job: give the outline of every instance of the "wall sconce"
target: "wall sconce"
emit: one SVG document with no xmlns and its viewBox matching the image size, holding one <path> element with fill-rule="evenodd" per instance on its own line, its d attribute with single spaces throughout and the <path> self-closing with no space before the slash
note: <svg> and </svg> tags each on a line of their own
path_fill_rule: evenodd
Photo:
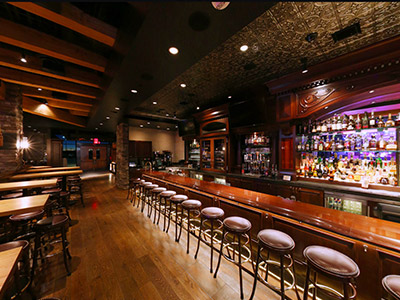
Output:
<svg viewBox="0 0 400 300">
<path fill-rule="evenodd" d="M 17 143 L 17 149 L 28 149 L 30 146 L 30 144 L 27 137 L 23 137 L 22 140 L 18 140 Z"/>
</svg>

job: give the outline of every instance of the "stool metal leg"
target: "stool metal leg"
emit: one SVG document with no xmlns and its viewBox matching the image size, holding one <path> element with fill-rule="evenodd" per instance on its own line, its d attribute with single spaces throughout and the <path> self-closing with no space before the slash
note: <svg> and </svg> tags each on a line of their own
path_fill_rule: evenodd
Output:
<svg viewBox="0 0 400 300">
<path fill-rule="evenodd" d="M 306 275 L 305 280 L 305 285 L 304 289 L 303 300 L 307 300 L 308 298 L 309 282 L 310 271 L 310 267 L 307 265 Z"/>
<path fill-rule="evenodd" d="M 68 277 L 71 274 L 69 268 L 67 259 L 67 255 L 66 240 L 66 235 L 65 228 L 63 227 L 61 232 L 62 234 L 62 243 L 63 249 L 64 263 L 67 271 Z"/>
<path fill-rule="evenodd" d="M 243 286 L 242 271 L 241 254 L 241 234 L 239 234 L 237 235 L 238 239 L 238 247 L 239 255 L 238 253 L 239 268 L 240 286 L 240 291 L 241 299 L 244 299 L 243 290 Z"/>
<path fill-rule="evenodd" d="M 211 249 L 210 266 L 210 273 L 214 272 L 213 271 L 212 268 L 213 270 L 213 250 L 214 252 L 213 246 L 214 230 L 213 225 L 214 227 L 214 220 L 212 219 L 210 220 L 211 226 Z"/>
<path fill-rule="evenodd" d="M 203 216 L 201 216 L 200 227 L 198 239 L 198 242 L 196 252 L 194 258 L 197 259 L 197 256 L 199 251 L 201 239 L 201 236 L 203 224 Z"/>
<path fill-rule="evenodd" d="M 254 281 L 251 295 L 249 299 L 250 300 L 252 300 L 255 294 L 257 281 L 258 277 L 259 260 L 260 256 L 261 249 L 261 245 L 258 245 L 258 247 L 256 259 L 256 263 L 254 277 Z"/>
<path fill-rule="evenodd" d="M 178 242 L 179 242 L 178 233 L 178 203 L 175 203 L 175 241 Z M 180 238 L 180 233 L 179 236 Z M 181 219 L 182 221 L 182 218 Z"/>
<path fill-rule="evenodd" d="M 171 216 L 172 207 L 172 203 L 170 200 L 169 210 L 168 221 L 168 225 L 166 231 L 167 234 L 170 226 Z"/>
<path fill-rule="evenodd" d="M 281 299 L 284 300 L 285 300 L 285 296 L 284 279 L 284 256 L 282 255 L 280 255 L 280 279 L 281 295 Z"/>
<path fill-rule="evenodd" d="M 221 243 L 221 247 L 220 248 L 218 261 L 216 270 L 214 274 L 214 278 L 218 277 L 217 276 L 217 275 L 219 268 L 221 260 L 222 253 L 223 249 L 223 245 L 225 236 L 225 229 L 224 227 L 223 231 Z"/>
<path fill-rule="evenodd" d="M 188 222 L 187 227 L 187 254 L 189 254 L 189 250 L 190 234 L 190 210 L 187 210 L 188 217 L 187 218 L 187 224 Z M 181 229 L 183 226 L 183 224 L 181 224 Z M 183 213 L 183 210 L 182 211 Z"/>
</svg>

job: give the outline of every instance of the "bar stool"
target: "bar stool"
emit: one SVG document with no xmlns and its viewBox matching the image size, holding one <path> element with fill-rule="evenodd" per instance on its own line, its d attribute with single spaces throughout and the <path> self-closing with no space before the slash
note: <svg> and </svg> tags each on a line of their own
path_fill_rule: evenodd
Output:
<svg viewBox="0 0 400 300">
<path fill-rule="evenodd" d="M 294 288 L 298 299 L 300 299 L 296 284 L 295 277 L 294 261 L 292 256 L 295 246 L 295 242 L 290 236 L 283 232 L 272 229 L 264 229 L 259 232 L 257 236 L 258 240 L 258 248 L 256 260 L 256 267 L 254 275 L 254 282 L 251 296 L 249 300 L 253 299 L 256 289 L 257 279 L 258 277 L 270 288 L 280 293 L 282 300 L 285 300 L 285 291 Z M 271 285 L 268 281 L 268 275 L 269 265 L 275 265 L 280 267 L 280 288 Z M 292 278 L 292 283 L 289 287 L 285 288 L 284 281 L 284 272 L 286 269 Z M 265 264 L 265 279 L 258 273 L 260 264 Z M 279 262 L 270 259 L 270 252 L 277 254 L 279 257 Z M 265 260 L 262 256 L 262 251 L 267 250 L 267 257 Z M 285 266 L 284 262 L 285 258 L 289 259 L 289 263 Z M 259 263 L 260 258 L 262 258 L 262 262 Z"/>
<path fill-rule="evenodd" d="M 187 212 L 186 216 L 187 224 L 187 254 L 189 254 L 190 231 L 191 226 L 196 227 L 191 224 L 191 221 L 197 220 L 200 215 L 200 213 L 199 209 L 201 208 L 202 204 L 200 201 L 191 199 L 190 200 L 186 200 L 181 203 L 182 213 L 182 214 L 181 218 L 184 216 L 184 212 L 186 211 Z M 183 220 L 181 219 L 181 224 L 180 231 L 178 239 L 178 243 L 179 242 L 182 230 L 183 224 Z M 196 215 L 191 219 L 190 213 L 196 213 Z"/>
<path fill-rule="evenodd" d="M 20 239 L 24 238 L 24 239 L 28 240 L 34 237 L 34 233 L 33 228 L 34 225 L 37 221 L 42 219 L 44 215 L 44 210 L 40 210 L 32 212 L 26 213 L 13 215 L 8 218 L 11 224 L 13 229 L 12 231 L 13 239 Z"/>
<path fill-rule="evenodd" d="M 171 219 L 171 215 L 175 215 L 175 241 L 178 242 L 178 236 L 177 231 L 178 225 L 179 205 L 184 201 L 189 199 L 186 195 L 182 195 L 178 194 L 173 196 L 169 198 L 169 205 L 168 224 L 167 228 L 166 231 L 167 234 L 170 226 Z M 181 215 L 180 217 L 180 226 L 182 225 L 181 222 L 182 224 Z M 173 212 L 173 209 L 173 205 L 175 205 L 175 208 Z"/>
<path fill-rule="evenodd" d="M 57 207 L 61 210 L 65 209 L 65 214 L 68 216 L 70 225 L 71 223 L 71 218 L 69 212 L 69 211 L 70 193 L 67 191 L 64 191 L 60 192 L 60 198 L 59 196 L 60 201 L 59 202 L 59 207 Z"/>
<path fill-rule="evenodd" d="M 144 201 L 145 191 L 144 187 L 147 185 L 149 185 L 153 183 L 151 182 L 141 181 L 141 183 L 139 185 L 139 198 L 137 207 L 139 208 L 140 202 L 143 201 Z"/>
<path fill-rule="evenodd" d="M 392 297 L 396 300 L 400 300 L 400 276 L 398 275 L 386 275 L 382 280 L 382 284 L 386 292 Z"/>
<path fill-rule="evenodd" d="M 171 190 L 167 190 L 165 191 L 160 193 L 159 196 L 160 206 L 158 218 L 157 222 L 157 226 L 159 223 L 162 209 L 164 216 L 164 220 L 163 231 L 165 231 L 166 227 L 167 206 L 167 203 L 170 197 L 176 195 L 176 192 Z"/>
<path fill-rule="evenodd" d="M 304 249 L 303 254 L 307 262 L 307 269 L 305 281 L 304 296 L 304 300 L 308 300 L 308 290 L 312 288 L 313 290 L 313 299 L 315 299 L 317 290 L 320 290 L 324 293 L 332 297 L 343 300 L 354 299 L 357 294 L 355 286 L 353 282 L 360 272 L 356 263 L 349 257 L 335 250 L 322 246 L 312 245 Z M 332 288 L 318 284 L 317 281 L 317 276 L 318 272 L 333 279 L 341 281 L 343 285 L 343 295 Z M 310 273 L 311 269 L 314 273 L 314 280 L 310 280 Z M 349 296 L 349 286 L 352 290 L 352 296 Z M 311 287 L 309 287 L 309 282 L 313 283 Z"/>
<path fill-rule="evenodd" d="M 207 207 L 201 210 L 200 228 L 199 232 L 197 248 L 196 253 L 194 257 L 196 260 L 199 250 L 200 246 L 200 242 L 202 238 L 202 232 L 204 237 L 203 240 L 206 244 L 209 244 L 211 248 L 210 269 L 210 273 L 214 272 L 213 271 L 213 252 L 214 248 L 213 246 L 215 237 L 214 232 L 220 232 L 222 235 L 222 231 L 221 231 L 223 224 L 221 220 L 224 215 L 224 211 L 217 207 Z M 208 220 L 210 223 L 210 229 L 205 229 L 205 225 Z M 207 242 L 207 233 L 210 232 L 210 243 Z M 214 228 L 214 224 L 216 221 L 220 225 L 216 228 Z"/>
<path fill-rule="evenodd" d="M 143 197 L 141 212 L 143 212 L 146 204 L 148 205 L 148 211 L 147 216 L 150 217 L 149 213 L 151 208 L 150 208 L 152 203 L 151 198 L 151 190 L 158 187 L 159 186 L 155 184 L 151 184 L 149 185 L 145 185 L 144 188 L 144 199 Z"/>
<path fill-rule="evenodd" d="M 13 199 L 21 197 L 23 197 L 23 193 L 22 192 L 18 192 L 16 193 L 12 193 L 1 196 L 1 199 Z"/>
<path fill-rule="evenodd" d="M 242 268 L 242 264 L 250 260 L 251 256 L 251 239 L 249 235 L 252 226 L 251 222 L 244 218 L 236 216 L 232 216 L 224 219 L 223 224 L 223 231 L 221 244 L 217 267 L 213 277 L 216 279 L 219 268 L 222 256 L 229 261 L 235 263 L 239 268 L 240 290 L 240 296 L 242 300 L 244 298 L 243 291 Z M 246 250 L 248 252 L 248 256 L 242 263 L 242 250 Z M 234 235 L 233 241 L 228 241 L 227 237 L 229 233 Z M 241 240 L 242 236 L 248 240 L 242 244 Z M 235 260 L 236 252 L 238 253 L 238 261 Z M 227 254 L 222 253 L 224 249 L 227 249 Z M 250 244 L 250 249 L 245 245 Z M 238 238 L 236 243 L 235 238 Z M 224 246 L 224 241 L 227 243 Z M 231 251 L 229 248 L 230 246 L 232 249 Z"/>
<path fill-rule="evenodd" d="M 133 206 L 135 206 L 136 200 L 136 195 L 137 189 L 140 183 L 141 183 L 141 179 L 139 178 L 137 178 L 130 181 L 130 187 L 128 191 L 128 198 L 132 204 L 133 201 Z"/>
<path fill-rule="evenodd" d="M 68 179 L 68 190 L 70 194 L 70 196 L 73 195 L 79 195 L 81 202 L 82 206 L 85 207 L 83 196 L 82 181 L 80 178 L 81 177 L 75 177 Z"/>
<path fill-rule="evenodd" d="M 162 187 L 158 187 L 151 190 L 152 208 L 154 205 L 154 218 L 153 223 L 154 225 L 156 221 L 157 211 L 160 211 L 160 202 L 159 195 L 168 189 Z M 158 204 L 158 208 L 157 210 L 157 206 Z M 151 216 L 151 212 L 150 210 L 150 214 Z"/>
<path fill-rule="evenodd" d="M 34 229 L 36 234 L 34 251 L 33 256 L 33 263 L 31 271 L 31 278 L 33 278 L 35 270 L 37 266 L 37 260 L 38 252 L 41 247 L 43 242 L 42 237 L 46 234 L 54 234 L 61 233 L 61 241 L 63 250 L 64 262 L 68 277 L 70 274 L 67 258 L 72 259 L 68 249 L 69 244 L 66 235 L 68 224 L 69 217 L 65 215 L 55 215 L 57 216 L 48 217 L 39 221 L 35 224 Z M 46 258 L 52 257 L 54 255 L 47 256 Z M 59 240 L 55 242 L 60 242 Z"/>
</svg>

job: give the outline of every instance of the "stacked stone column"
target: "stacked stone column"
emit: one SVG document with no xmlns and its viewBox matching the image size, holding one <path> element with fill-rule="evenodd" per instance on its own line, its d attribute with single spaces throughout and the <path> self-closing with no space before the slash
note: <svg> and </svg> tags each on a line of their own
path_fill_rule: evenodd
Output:
<svg viewBox="0 0 400 300">
<path fill-rule="evenodd" d="M 123 189 L 129 189 L 129 127 L 127 123 L 121 123 L 117 125 L 116 138 L 116 187 Z"/>
</svg>

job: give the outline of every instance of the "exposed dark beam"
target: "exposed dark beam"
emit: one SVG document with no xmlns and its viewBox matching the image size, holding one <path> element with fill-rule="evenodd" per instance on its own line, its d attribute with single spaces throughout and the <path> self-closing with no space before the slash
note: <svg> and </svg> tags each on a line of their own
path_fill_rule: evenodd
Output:
<svg viewBox="0 0 400 300">
<path fill-rule="evenodd" d="M 98 41 L 112 47 L 114 45 L 117 34 L 117 29 L 110 25 L 85 13 L 76 7 L 69 3 L 61 2 L 33 3 L 34 2 L 7 2 L 10 4 L 36 15 L 75 31 L 90 38 Z"/>
<path fill-rule="evenodd" d="M 60 109 L 49 107 L 49 106 L 25 96 L 23 96 L 23 111 L 26 112 L 44 117 L 58 121 L 70 124 L 81 127 L 85 127 L 87 122 L 83 118 L 73 115 L 66 111 Z"/>
<path fill-rule="evenodd" d="M 52 107 L 65 109 L 77 111 L 87 113 L 87 114 L 90 112 L 91 108 L 92 107 L 76 104 L 64 101 L 52 100 L 45 100 L 49 103 L 47 104 Z"/>
<path fill-rule="evenodd" d="M 70 109 L 70 113 L 73 115 L 87 117 L 89 116 L 89 112 L 87 111 L 71 110 Z"/>
<path fill-rule="evenodd" d="M 57 74 L 48 70 L 43 69 L 43 65 L 42 60 L 38 57 L 30 55 L 24 55 L 27 63 L 21 62 L 22 53 L 17 51 L 3 48 L 0 48 L 0 66 L 8 67 L 28 72 L 68 81 L 97 88 L 100 88 L 101 78 L 96 74 L 92 70 L 92 72 L 80 69 L 70 65 L 64 63 L 64 74 Z"/>
<path fill-rule="evenodd" d="M 24 96 L 40 98 L 48 100 L 53 100 L 57 101 L 62 102 L 72 103 L 90 107 L 97 103 L 96 99 L 91 99 L 74 95 L 66 94 L 65 93 L 66 97 L 62 99 L 53 95 L 52 91 L 48 90 L 44 90 L 40 91 L 36 88 L 26 86 L 22 86 L 22 93 Z"/>
<path fill-rule="evenodd" d="M 0 18 L 0 42 L 2 42 L 35 52 L 43 54 L 72 63 L 79 65 L 102 72 L 104 72 L 107 61 L 105 57 L 87 50 L 78 46 L 31 28 Z"/>
<path fill-rule="evenodd" d="M 84 86 L 69 82 L 51 78 L 38 75 L 4 67 L 0 67 L 0 79 L 4 80 L 4 81 L 31 87 L 38 88 L 66 93 L 89 98 L 96 98 L 100 90 L 90 87 Z"/>
</svg>

